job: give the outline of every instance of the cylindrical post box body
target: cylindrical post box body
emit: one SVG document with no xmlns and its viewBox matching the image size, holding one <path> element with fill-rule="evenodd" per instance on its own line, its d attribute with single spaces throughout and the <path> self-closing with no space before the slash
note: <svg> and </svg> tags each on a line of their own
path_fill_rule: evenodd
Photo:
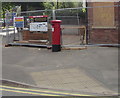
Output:
<svg viewBox="0 0 120 98">
<path fill-rule="evenodd" d="M 54 20 L 50 21 L 52 22 L 52 51 L 55 52 L 61 51 L 61 27 L 60 29 L 61 20 Z"/>
</svg>

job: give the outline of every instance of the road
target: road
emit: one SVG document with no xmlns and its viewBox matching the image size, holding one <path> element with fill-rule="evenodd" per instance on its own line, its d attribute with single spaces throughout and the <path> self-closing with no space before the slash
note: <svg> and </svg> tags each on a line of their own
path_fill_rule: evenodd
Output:
<svg viewBox="0 0 120 98">
<path fill-rule="evenodd" d="M 1 30 L 0 31 L 0 36 L 4 37 L 3 38 L 2 43 L 4 44 L 2 45 L 9 43 L 14 41 L 12 40 L 18 40 L 20 35 L 18 33 L 17 29 L 15 27 L 15 34 L 14 32 L 14 28 L 8 28 L 8 30 L 6 28 Z M 6 31 L 10 31 L 8 32 Z"/>
<path fill-rule="evenodd" d="M 13 34 L 14 32 L 14 28 L 8 28 L 8 30 L 7 29 L 3 29 L 0 31 L 0 35 L 6 36 L 7 34 L 7 30 L 8 32 L 9 30 L 9 34 Z M 15 29 L 15 33 L 17 33 L 16 27 Z"/>
<path fill-rule="evenodd" d="M 72 93 L 65 92 L 61 91 L 50 90 L 46 89 L 34 88 L 30 87 L 32 88 L 24 88 L 16 87 L 6 86 L 2 85 L 2 87 L 0 84 L 0 90 L 2 90 L 2 96 L 57 96 L 55 97 L 60 96 L 92 96 L 87 94 Z"/>
</svg>

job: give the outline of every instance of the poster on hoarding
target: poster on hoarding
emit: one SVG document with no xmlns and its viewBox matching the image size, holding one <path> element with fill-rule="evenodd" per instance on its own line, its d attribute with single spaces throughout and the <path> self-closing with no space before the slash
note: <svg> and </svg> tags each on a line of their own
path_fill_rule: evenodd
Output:
<svg viewBox="0 0 120 98">
<path fill-rule="evenodd" d="M 24 17 L 22 16 L 20 17 L 14 17 L 14 26 L 16 27 L 23 28 L 24 26 Z"/>
<path fill-rule="evenodd" d="M 48 30 L 48 23 L 46 22 L 33 22 L 35 23 L 30 23 L 30 31 L 38 31 L 47 32 Z"/>
</svg>

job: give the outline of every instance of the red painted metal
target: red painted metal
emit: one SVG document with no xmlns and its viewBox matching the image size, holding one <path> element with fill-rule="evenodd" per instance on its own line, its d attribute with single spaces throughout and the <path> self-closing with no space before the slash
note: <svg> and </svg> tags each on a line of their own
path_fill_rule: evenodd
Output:
<svg viewBox="0 0 120 98">
<path fill-rule="evenodd" d="M 59 20 L 53 20 L 51 21 L 52 25 L 52 45 L 61 45 L 61 39 L 60 41 L 61 37 L 61 32 L 60 23 L 63 21 Z"/>
</svg>

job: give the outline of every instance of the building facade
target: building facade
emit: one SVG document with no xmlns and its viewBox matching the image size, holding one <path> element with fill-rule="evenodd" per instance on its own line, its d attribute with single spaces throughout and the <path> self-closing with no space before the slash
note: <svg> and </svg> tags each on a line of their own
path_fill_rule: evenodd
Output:
<svg viewBox="0 0 120 98">
<path fill-rule="evenodd" d="M 120 5 L 120 3 L 120 2 L 88 2 L 87 5 L 89 7 L 87 11 L 88 13 L 88 29 L 89 43 L 96 44 L 118 44 L 119 42 L 119 36 L 118 36 L 120 32 L 120 6 L 119 7 L 116 5 Z"/>
</svg>

